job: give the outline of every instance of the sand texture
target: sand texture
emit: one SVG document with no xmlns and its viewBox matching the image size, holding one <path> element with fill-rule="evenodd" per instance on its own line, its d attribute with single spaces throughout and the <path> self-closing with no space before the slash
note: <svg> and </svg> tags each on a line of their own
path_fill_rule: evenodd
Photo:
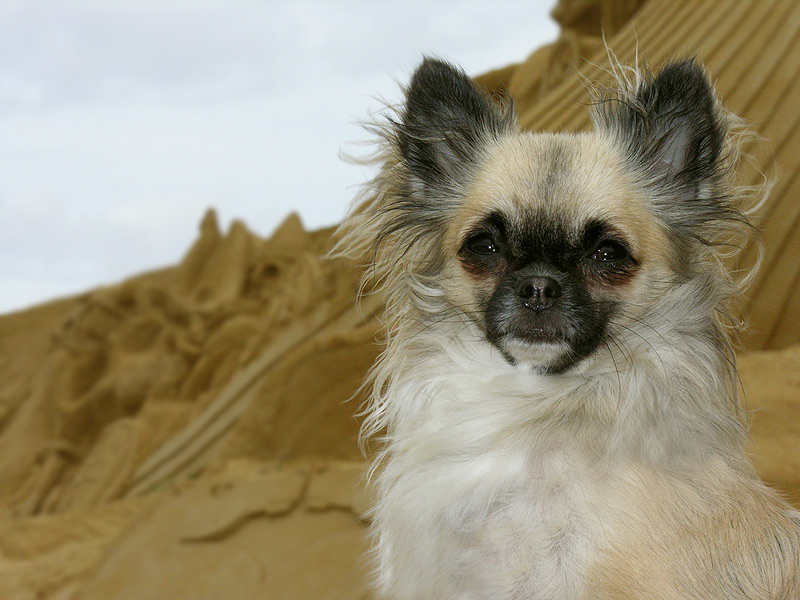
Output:
<svg viewBox="0 0 800 600">
<path fill-rule="evenodd" d="M 371 293 L 355 304 L 361 268 L 350 260 L 325 260 L 333 231 L 306 232 L 294 214 L 266 241 L 238 222 L 222 233 L 212 210 L 202 220 L 198 238 L 178 265 L 0 318 L 0 598 L 13 600 L 366 599 L 368 497 L 362 486 L 363 460 L 358 444 L 360 383 L 381 349 L 381 297 Z M 758 183 L 763 172 L 776 179 L 760 221 L 766 247 L 764 264 L 743 308 L 751 326 L 739 359 L 752 428 L 751 452 L 761 476 L 800 506 L 800 113 L 800 5 L 793 2 L 690 0 L 562 0 L 554 11 L 562 26 L 561 38 L 521 62 L 477 78 L 487 88 L 512 92 L 522 125 L 538 131 L 585 129 L 588 97 L 579 75 L 602 80 L 608 64 L 601 37 L 601 18 L 608 42 L 624 63 L 634 62 L 636 47 L 654 69 L 668 57 L 696 54 L 705 62 L 729 108 L 744 117 L 766 140 L 749 148 L 755 162 L 743 171 L 744 183 Z M 752 247 L 743 260 L 754 260 Z"/>
</svg>

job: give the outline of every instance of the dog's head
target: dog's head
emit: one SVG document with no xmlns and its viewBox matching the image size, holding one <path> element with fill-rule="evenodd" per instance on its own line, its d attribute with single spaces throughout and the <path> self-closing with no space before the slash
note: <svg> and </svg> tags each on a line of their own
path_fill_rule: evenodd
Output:
<svg viewBox="0 0 800 600">
<path fill-rule="evenodd" d="M 429 329 L 471 326 L 513 363 L 528 365 L 543 373 L 559 373 L 628 336 L 652 326 L 664 297 L 688 281 L 713 280 L 720 270 L 715 248 L 731 225 L 744 220 L 725 195 L 727 116 L 720 106 L 703 70 L 691 60 L 669 64 L 654 77 L 635 74 L 637 81 L 620 92 L 597 100 L 594 113 L 595 132 L 575 135 L 520 133 L 510 106 L 497 103 L 480 91 L 462 71 L 440 60 L 426 59 L 414 74 L 406 93 L 406 104 L 386 132 L 387 161 L 374 189 L 374 196 L 353 221 L 351 235 L 372 245 L 390 292 L 405 297 L 415 308 L 414 316 Z M 687 300 L 686 311 L 702 310 Z"/>
</svg>

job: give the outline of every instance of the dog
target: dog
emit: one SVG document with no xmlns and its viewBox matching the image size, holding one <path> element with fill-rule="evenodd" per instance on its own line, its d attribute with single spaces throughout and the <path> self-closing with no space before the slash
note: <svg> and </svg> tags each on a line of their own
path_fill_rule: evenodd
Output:
<svg viewBox="0 0 800 600">
<path fill-rule="evenodd" d="M 371 391 L 362 434 L 379 442 L 371 477 L 377 499 L 372 515 L 376 585 L 382 597 L 394 600 L 688 600 L 800 599 L 800 515 L 761 482 L 747 458 L 732 339 L 737 325 L 732 308 L 741 293 L 741 276 L 724 268 L 735 241 L 754 236 L 735 182 L 738 121 L 722 107 L 702 66 L 692 59 L 673 61 L 654 74 L 633 67 L 619 68 L 615 91 L 598 92 L 592 104 L 593 132 L 538 134 L 520 131 L 511 102 L 486 95 L 458 66 L 425 57 L 405 89 L 405 102 L 377 128 L 380 170 L 341 227 L 339 251 L 370 260 L 367 276 L 385 293 L 387 346 L 368 379 Z"/>
</svg>

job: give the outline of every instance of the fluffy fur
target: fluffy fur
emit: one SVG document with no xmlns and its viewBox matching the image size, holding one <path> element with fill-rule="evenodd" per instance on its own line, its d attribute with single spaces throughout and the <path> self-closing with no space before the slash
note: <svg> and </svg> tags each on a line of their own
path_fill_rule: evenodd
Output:
<svg viewBox="0 0 800 600">
<path fill-rule="evenodd" d="M 371 374 L 372 394 L 363 434 L 379 440 L 373 475 L 378 499 L 373 513 L 377 584 L 384 597 L 396 600 L 800 599 L 800 516 L 760 482 L 745 455 L 729 311 L 740 287 L 723 265 L 723 254 L 751 230 L 730 183 L 734 154 L 730 116 L 721 108 L 703 70 L 693 61 L 674 62 L 652 77 L 631 69 L 616 92 L 596 97 L 593 132 L 575 135 L 523 133 L 516 126 L 512 107 L 495 102 L 476 88 L 461 70 L 441 61 L 426 58 L 413 76 L 402 108 L 379 131 L 381 171 L 344 225 L 338 250 L 373 261 L 367 275 L 382 283 L 387 299 L 388 346 Z"/>
</svg>

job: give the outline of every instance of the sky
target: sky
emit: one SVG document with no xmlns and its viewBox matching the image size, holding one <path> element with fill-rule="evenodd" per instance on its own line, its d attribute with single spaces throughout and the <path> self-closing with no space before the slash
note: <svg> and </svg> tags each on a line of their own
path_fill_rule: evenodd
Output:
<svg viewBox="0 0 800 600">
<path fill-rule="evenodd" d="M 470 75 L 524 60 L 534 49 L 557 38 L 558 27 L 549 16 L 553 0 L 508 1 L 270 0 L 95 2 L 2 0 L 0 10 L 0 314 L 116 282 L 141 272 L 177 263 L 195 239 L 205 209 L 215 207 L 224 228 L 238 218 L 259 235 L 267 236 L 294 210 L 309 230 L 338 223 L 370 171 L 342 160 L 342 154 L 365 155 L 369 150 L 361 123 L 380 112 L 384 101 L 399 102 L 400 88 L 425 53 L 457 61 Z"/>
</svg>

